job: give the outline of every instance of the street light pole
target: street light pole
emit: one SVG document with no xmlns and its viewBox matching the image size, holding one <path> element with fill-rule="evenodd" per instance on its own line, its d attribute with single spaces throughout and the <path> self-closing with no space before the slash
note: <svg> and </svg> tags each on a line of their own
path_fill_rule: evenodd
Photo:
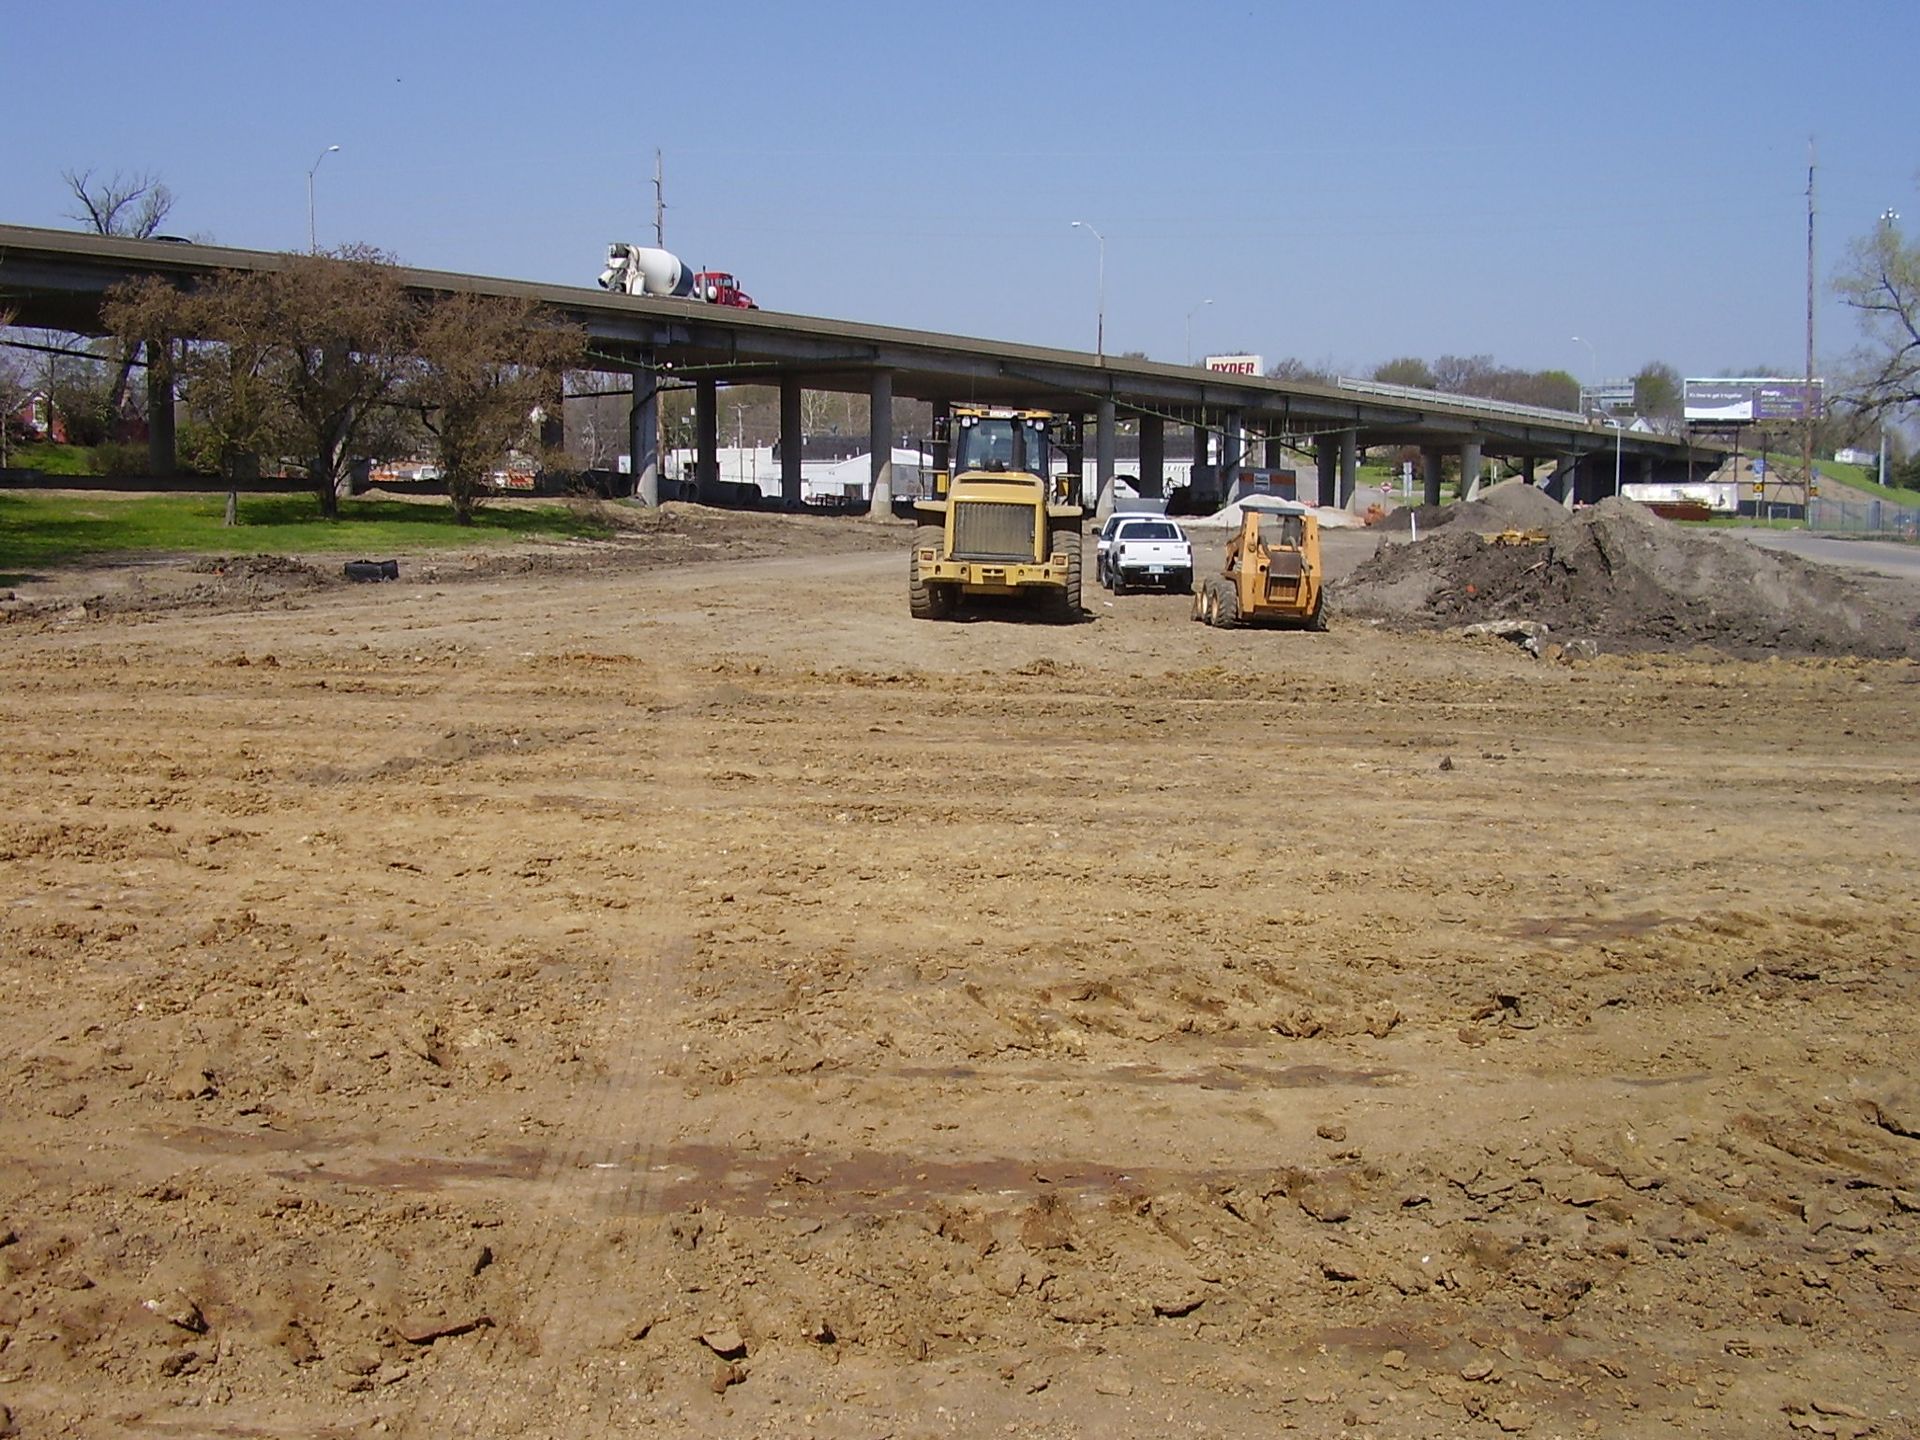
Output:
<svg viewBox="0 0 1920 1440">
<path fill-rule="evenodd" d="M 1095 237 L 1099 244 L 1097 334 L 1097 359 L 1104 364 L 1104 235 L 1094 227 L 1079 220 L 1071 221 L 1073 228 L 1084 228 Z"/>
<path fill-rule="evenodd" d="M 1587 346 L 1590 356 L 1590 364 L 1588 380 L 1588 394 L 1591 395 L 1597 383 L 1597 352 L 1591 342 L 1578 336 L 1572 336 L 1572 341 Z"/>
<path fill-rule="evenodd" d="M 1193 316 L 1199 308 L 1203 308 L 1214 303 L 1213 299 L 1209 298 L 1204 300 L 1187 312 L 1186 319 L 1186 364 L 1191 365 L 1192 346 L 1191 341 L 1191 324 Z"/>
<path fill-rule="evenodd" d="M 309 216 L 309 253 L 317 253 L 315 224 L 314 179 L 317 170 L 327 154 L 336 152 L 341 149 L 339 144 L 327 146 L 320 154 L 307 172 L 307 192 Z"/>
</svg>

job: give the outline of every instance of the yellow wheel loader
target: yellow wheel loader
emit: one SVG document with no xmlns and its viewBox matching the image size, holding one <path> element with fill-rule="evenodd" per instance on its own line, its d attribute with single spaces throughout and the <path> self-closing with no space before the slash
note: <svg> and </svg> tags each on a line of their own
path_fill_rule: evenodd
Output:
<svg viewBox="0 0 1920 1440">
<path fill-rule="evenodd" d="M 909 607 L 914 619 L 949 619 L 969 597 L 1029 597 L 1049 620 L 1069 624 L 1081 618 L 1083 508 L 1069 496 L 1066 477 L 1051 478 L 1049 444 L 1068 435 L 1073 422 L 1046 411 L 957 404 L 944 425 L 936 422 L 934 496 L 915 502 L 916 532 L 909 562 Z"/>
</svg>

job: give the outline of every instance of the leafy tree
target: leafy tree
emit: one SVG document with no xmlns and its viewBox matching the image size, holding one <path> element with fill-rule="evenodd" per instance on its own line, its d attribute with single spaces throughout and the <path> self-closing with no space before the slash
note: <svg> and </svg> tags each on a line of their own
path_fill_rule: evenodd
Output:
<svg viewBox="0 0 1920 1440">
<path fill-rule="evenodd" d="M 406 355 L 414 313 L 391 259 L 370 247 L 354 246 L 330 253 L 290 256 L 283 270 L 263 273 L 269 282 L 257 323 L 274 344 L 294 430 L 310 463 L 311 486 L 324 516 L 334 519 L 354 462 L 374 452 L 368 441 L 379 408 L 389 402 L 407 374 Z"/>
<path fill-rule="evenodd" d="M 1633 378 L 1635 413 L 1653 419 L 1667 419 L 1681 416 L 1683 407 L 1683 393 L 1682 376 L 1670 365 L 1657 361 L 1646 364 Z"/>
<path fill-rule="evenodd" d="M 30 378 L 26 368 L 11 351 L 0 351 L 0 468 L 5 468 L 9 462 L 9 449 L 19 413 L 25 406 L 32 393 Z M 12 327 L 16 315 L 9 310 L 0 310 L 0 333 Z"/>
<path fill-rule="evenodd" d="M 224 479 L 235 482 L 255 471 L 259 454 L 277 452 L 291 434 L 291 418 L 279 382 L 277 350 L 261 319 L 269 303 L 264 275 L 233 272 L 188 293 L 152 277 L 115 290 L 109 297 L 104 316 L 113 334 L 165 350 L 174 356 L 175 379 L 194 425 L 196 458 L 211 462 Z"/>
<path fill-rule="evenodd" d="M 111 383 L 98 357 L 80 350 L 49 344 L 47 358 L 47 387 L 50 421 L 57 416 L 62 423 L 67 443 L 82 446 L 98 446 L 110 438 L 114 413 L 110 401 Z M 58 339 L 49 334 L 49 342 Z"/>
<path fill-rule="evenodd" d="M 416 411 L 437 444 L 445 480 L 459 524 L 470 524 L 494 464 L 527 435 L 535 407 L 560 405 L 562 371 L 581 357 L 586 337 L 577 327 L 568 327 L 532 301 L 471 295 L 455 295 L 434 303 L 418 323 L 412 344 L 418 362 L 399 395 L 403 403 Z"/>
<path fill-rule="evenodd" d="M 1847 387 L 1847 402 L 1862 414 L 1900 416 L 1920 407 L 1920 245 L 1907 245 L 1896 222 L 1889 217 L 1852 245 L 1847 262 L 1834 281 L 1834 289 L 1859 318 L 1864 341 L 1854 355 Z"/>
<path fill-rule="evenodd" d="M 375 454 L 383 410 L 406 374 L 406 359 L 415 313 L 390 259 L 364 246 L 326 254 L 288 256 L 278 269 L 217 275 L 177 301 L 166 302 L 153 290 L 118 289 L 109 299 L 108 324 L 127 343 L 206 336 L 207 345 L 187 348 L 189 402 L 204 421 L 216 427 L 224 468 L 252 449 L 273 443 L 307 459 L 314 494 L 324 517 L 338 518 L 338 499 L 355 461 Z"/>
<path fill-rule="evenodd" d="M 1416 357 L 1401 357 L 1378 366 L 1371 377 L 1378 382 L 1424 389 L 1437 389 L 1438 385 L 1434 372 L 1425 361 Z"/>
</svg>

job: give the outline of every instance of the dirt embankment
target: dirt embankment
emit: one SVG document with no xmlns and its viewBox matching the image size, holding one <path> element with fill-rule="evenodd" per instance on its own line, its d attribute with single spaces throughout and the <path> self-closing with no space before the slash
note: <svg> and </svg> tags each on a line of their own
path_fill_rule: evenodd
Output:
<svg viewBox="0 0 1920 1440">
<path fill-rule="evenodd" d="M 1733 654 L 1851 655 L 1880 658 L 1920 655 L 1920 598 L 1909 585 L 1851 574 L 1759 548 L 1734 535 L 1673 525 L 1631 501 L 1610 498 L 1572 515 L 1524 482 L 1508 482 L 1482 501 L 1452 509 L 1444 526 L 1411 543 L 1386 546 L 1333 591 L 1340 612 L 1416 626 L 1455 626 L 1488 621 L 1532 621 L 1547 625 L 1557 639 L 1587 639 L 1606 651 L 1707 646 Z"/>
</svg>

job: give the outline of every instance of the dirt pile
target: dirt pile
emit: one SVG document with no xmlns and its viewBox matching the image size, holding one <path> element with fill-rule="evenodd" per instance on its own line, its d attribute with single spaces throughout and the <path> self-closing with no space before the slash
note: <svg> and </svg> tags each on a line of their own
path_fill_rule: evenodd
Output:
<svg viewBox="0 0 1920 1440">
<path fill-rule="evenodd" d="M 1589 639 L 1609 650 L 1673 649 L 1704 645 L 1739 655 L 1781 653 L 1889 658 L 1920 655 L 1920 634 L 1910 589 L 1757 548 L 1737 536 L 1684 529 L 1627 500 L 1612 499 L 1570 518 L 1535 490 L 1540 500 L 1563 517 L 1548 525 L 1523 522 L 1497 527 L 1544 529 L 1546 541 L 1506 546 L 1488 539 L 1499 513 L 1465 505 L 1438 533 L 1410 544 L 1385 546 L 1334 591 L 1340 611 L 1433 628 L 1508 619 L 1545 623 L 1556 637 Z M 1503 496 L 1499 503 L 1509 515 L 1546 512 Z"/>
<path fill-rule="evenodd" d="M 1492 485 L 1475 500 L 1462 505 L 1409 507 L 1394 510 L 1380 525 L 1389 532 L 1417 530 L 1422 536 L 1450 526 L 1485 533 L 1495 533 L 1509 529 L 1528 530 L 1550 530 L 1569 522 L 1571 513 L 1544 491 L 1520 478 Z"/>
</svg>

